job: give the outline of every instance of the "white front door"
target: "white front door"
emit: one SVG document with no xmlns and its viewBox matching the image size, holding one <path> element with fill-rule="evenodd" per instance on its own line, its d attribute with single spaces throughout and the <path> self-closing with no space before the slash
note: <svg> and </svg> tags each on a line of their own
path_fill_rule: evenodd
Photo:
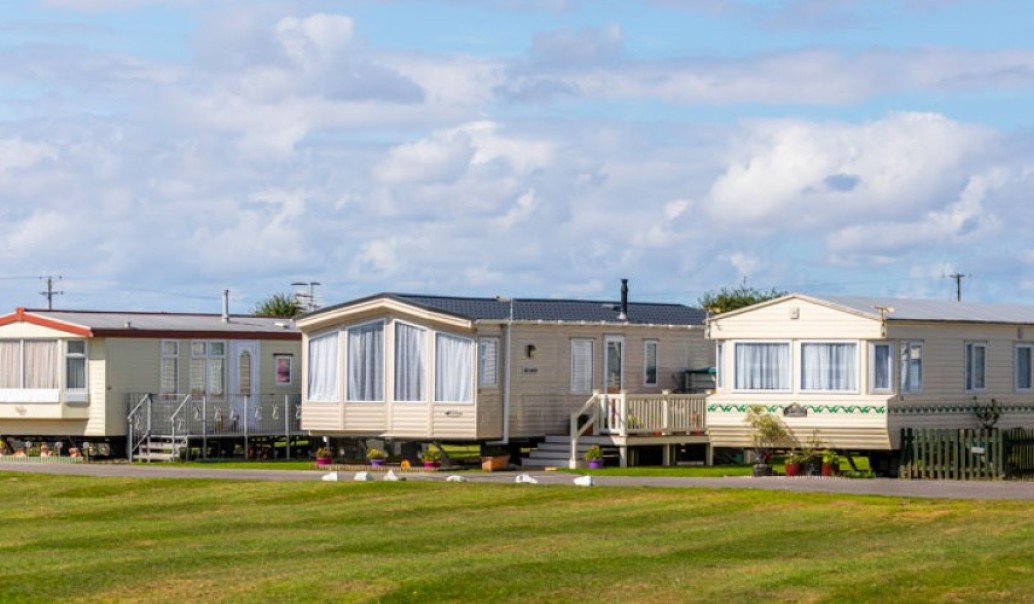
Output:
<svg viewBox="0 0 1034 604">
<path fill-rule="evenodd" d="M 621 393 L 623 387 L 623 350 L 624 338 L 621 336 L 605 336 L 604 343 L 604 392 L 611 394 Z"/>
<path fill-rule="evenodd" d="M 230 354 L 230 395 L 231 407 L 238 417 L 243 419 L 246 413 L 249 428 L 256 427 L 256 408 L 259 402 L 259 375 L 260 366 L 259 341 L 231 341 Z M 247 410 L 245 401 L 247 398 Z"/>
</svg>

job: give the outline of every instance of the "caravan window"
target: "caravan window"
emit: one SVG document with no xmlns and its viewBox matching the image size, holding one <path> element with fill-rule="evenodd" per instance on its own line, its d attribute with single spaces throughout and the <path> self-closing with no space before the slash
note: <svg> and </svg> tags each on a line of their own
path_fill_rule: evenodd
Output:
<svg viewBox="0 0 1034 604">
<path fill-rule="evenodd" d="M 824 391 L 853 392 L 858 390 L 858 360 L 856 343 L 820 342 L 806 342 L 801 344 L 801 378 L 800 387 L 802 391 Z"/>
<path fill-rule="evenodd" d="M 383 392 L 384 372 L 384 322 L 377 322 L 347 328 L 347 401 L 379 402 L 384 400 Z"/>
<path fill-rule="evenodd" d="M 735 390 L 767 390 L 790 391 L 791 362 L 790 347 L 789 342 L 769 343 L 746 343 L 737 342 L 735 346 L 734 373 Z"/>
</svg>

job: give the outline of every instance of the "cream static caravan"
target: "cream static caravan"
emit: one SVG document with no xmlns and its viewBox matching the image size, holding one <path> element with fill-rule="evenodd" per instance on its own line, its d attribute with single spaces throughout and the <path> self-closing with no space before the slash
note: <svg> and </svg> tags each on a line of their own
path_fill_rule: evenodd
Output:
<svg viewBox="0 0 1034 604">
<path fill-rule="evenodd" d="M 249 403 L 253 411 L 264 396 L 299 398 L 300 360 L 300 334 L 289 320 L 221 314 L 28 310 L 21 308 L 0 318 L 0 436 L 25 440 L 86 441 L 108 443 L 116 454 L 124 453 L 129 423 L 126 415 L 142 400 L 149 401 L 138 409 L 148 420 L 139 426 L 138 435 L 148 437 L 169 426 L 170 418 L 162 415 L 181 407 L 181 434 L 194 424 L 218 413 L 227 420 L 237 412 L 240 424 L 255 417 L 244 418 L 237 408 Z"/>
<path fill-rule="evenodd" d="M 742 416 L 749 405 L 761 404 L 780 415 L 803 444 L 815 434 L 826 445 L 843 449 L 888 450 L 899 448 L 901 428 L 978 428 L 974 404 L 988 405 L 993 397 L 1001 406 L 1000 428 L 1034 425 L 1034 306 L 982 304 L 872 297 L 819 297 L 794 294 L 710 318 L 707 335 L 716 344 L 718 374 L 715 394 L 708 398 L 708 421 L 713 446 L 745 447 L 750 441 Z"/>
<path fill-rule="evenodd" d="M 710 366 L 710 348 L 703 339 L 704 311 L 675 304 L 627 303 L 627 289 L 621 302 L 447 297 L 384 293 L 328 307 L 297 319 L 305 352 L 302 427 L 317 435 L 419 441 L 520 441 L 567 433 L 572 413 L 585 405 L 595 391 L 658 393 L 681 388 L 685 369 Z"/>
</svg>

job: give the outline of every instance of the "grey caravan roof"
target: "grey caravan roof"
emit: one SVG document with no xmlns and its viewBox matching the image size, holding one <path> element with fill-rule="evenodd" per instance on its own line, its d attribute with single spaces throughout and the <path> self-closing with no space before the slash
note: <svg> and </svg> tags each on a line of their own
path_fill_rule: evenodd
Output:
<svg viewBox="0 0 1034 604">
<path fill-rule="evenodd" d="M 938 300 L 927 300 L 881 297 L 833 296 L 817 296 L 813 298 L 878 318 L 879 314 L 878 307 L 888 308 L 884 318 L 889 321 L 898 320 L 1019 324 L 1034 324 L 1034 306 L 1014 304 L 998 304 L 972 303 Z"/>
<path fill-rule="evenodd" d="M 653 325 L 702 325 L 706 317 L 705 310 L 676 304 L 629 302 L 627 320 L 619 319 L 620 302 L 600 301 L 514 298 L 513 303 L 513 317 L 515 321 L 622 323 Z M 505 299 L 438 296 L 391 293 L 385 293 L 321 309 L 314 314 L 384 297 L 395 299 L 411 305 L 476 321 L 492 321 L 509 319 L 510 301 Z"/>
<path fill-rule="evenodd" d="M 148 312 L 42 310 L 25 309 L 26 313 L 87 328 L 97 334 L 126 335 L 133 333 L 210 333 L 252 335 L 257 337 L 272 336 L 300 338 L 300 334 L 290 318 L 275 318 L 246 315 L 230 315 L 227 321 L 223 321 L 220 314 L 207 314 Z"/>
</svg>

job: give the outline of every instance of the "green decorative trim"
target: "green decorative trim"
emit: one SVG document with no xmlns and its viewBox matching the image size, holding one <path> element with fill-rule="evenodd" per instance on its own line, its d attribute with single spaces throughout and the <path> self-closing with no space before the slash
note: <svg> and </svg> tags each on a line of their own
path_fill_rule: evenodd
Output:
<svg viewBox="0 0 1034 604">
<path fill-rule="evenodd" d="M 887 412 L 886 407 L 881 405 L 844 405 L 840 404 L 810 405 L 799 405 L 810 413 L 821 414 L 860 414 L 864 415 L 873 414 L 882 415 Z M 753 404 L 712 404 L 707 407 L 707 412 L 738 412 L 745 413 Z M 773 413 L 782 411 L 786 406 L 777 404 L 767 405 L 762 404 L 766 411 Z"/>
<path fill-rule="evenodd" d="M 890 410 L 890 414 L 895 415 L 922 415 L 939 414 L 972 415 L 974 412 L 974 407 L 972 403 L 962 403 L 960 404 L 943 404 L 921 405 L 892 406 Z M 1034 413 L 1034 404 L 1016 404 L 1012 405 L 999 405 L 998 408 L 1003 413 Z"/>
</svg>

